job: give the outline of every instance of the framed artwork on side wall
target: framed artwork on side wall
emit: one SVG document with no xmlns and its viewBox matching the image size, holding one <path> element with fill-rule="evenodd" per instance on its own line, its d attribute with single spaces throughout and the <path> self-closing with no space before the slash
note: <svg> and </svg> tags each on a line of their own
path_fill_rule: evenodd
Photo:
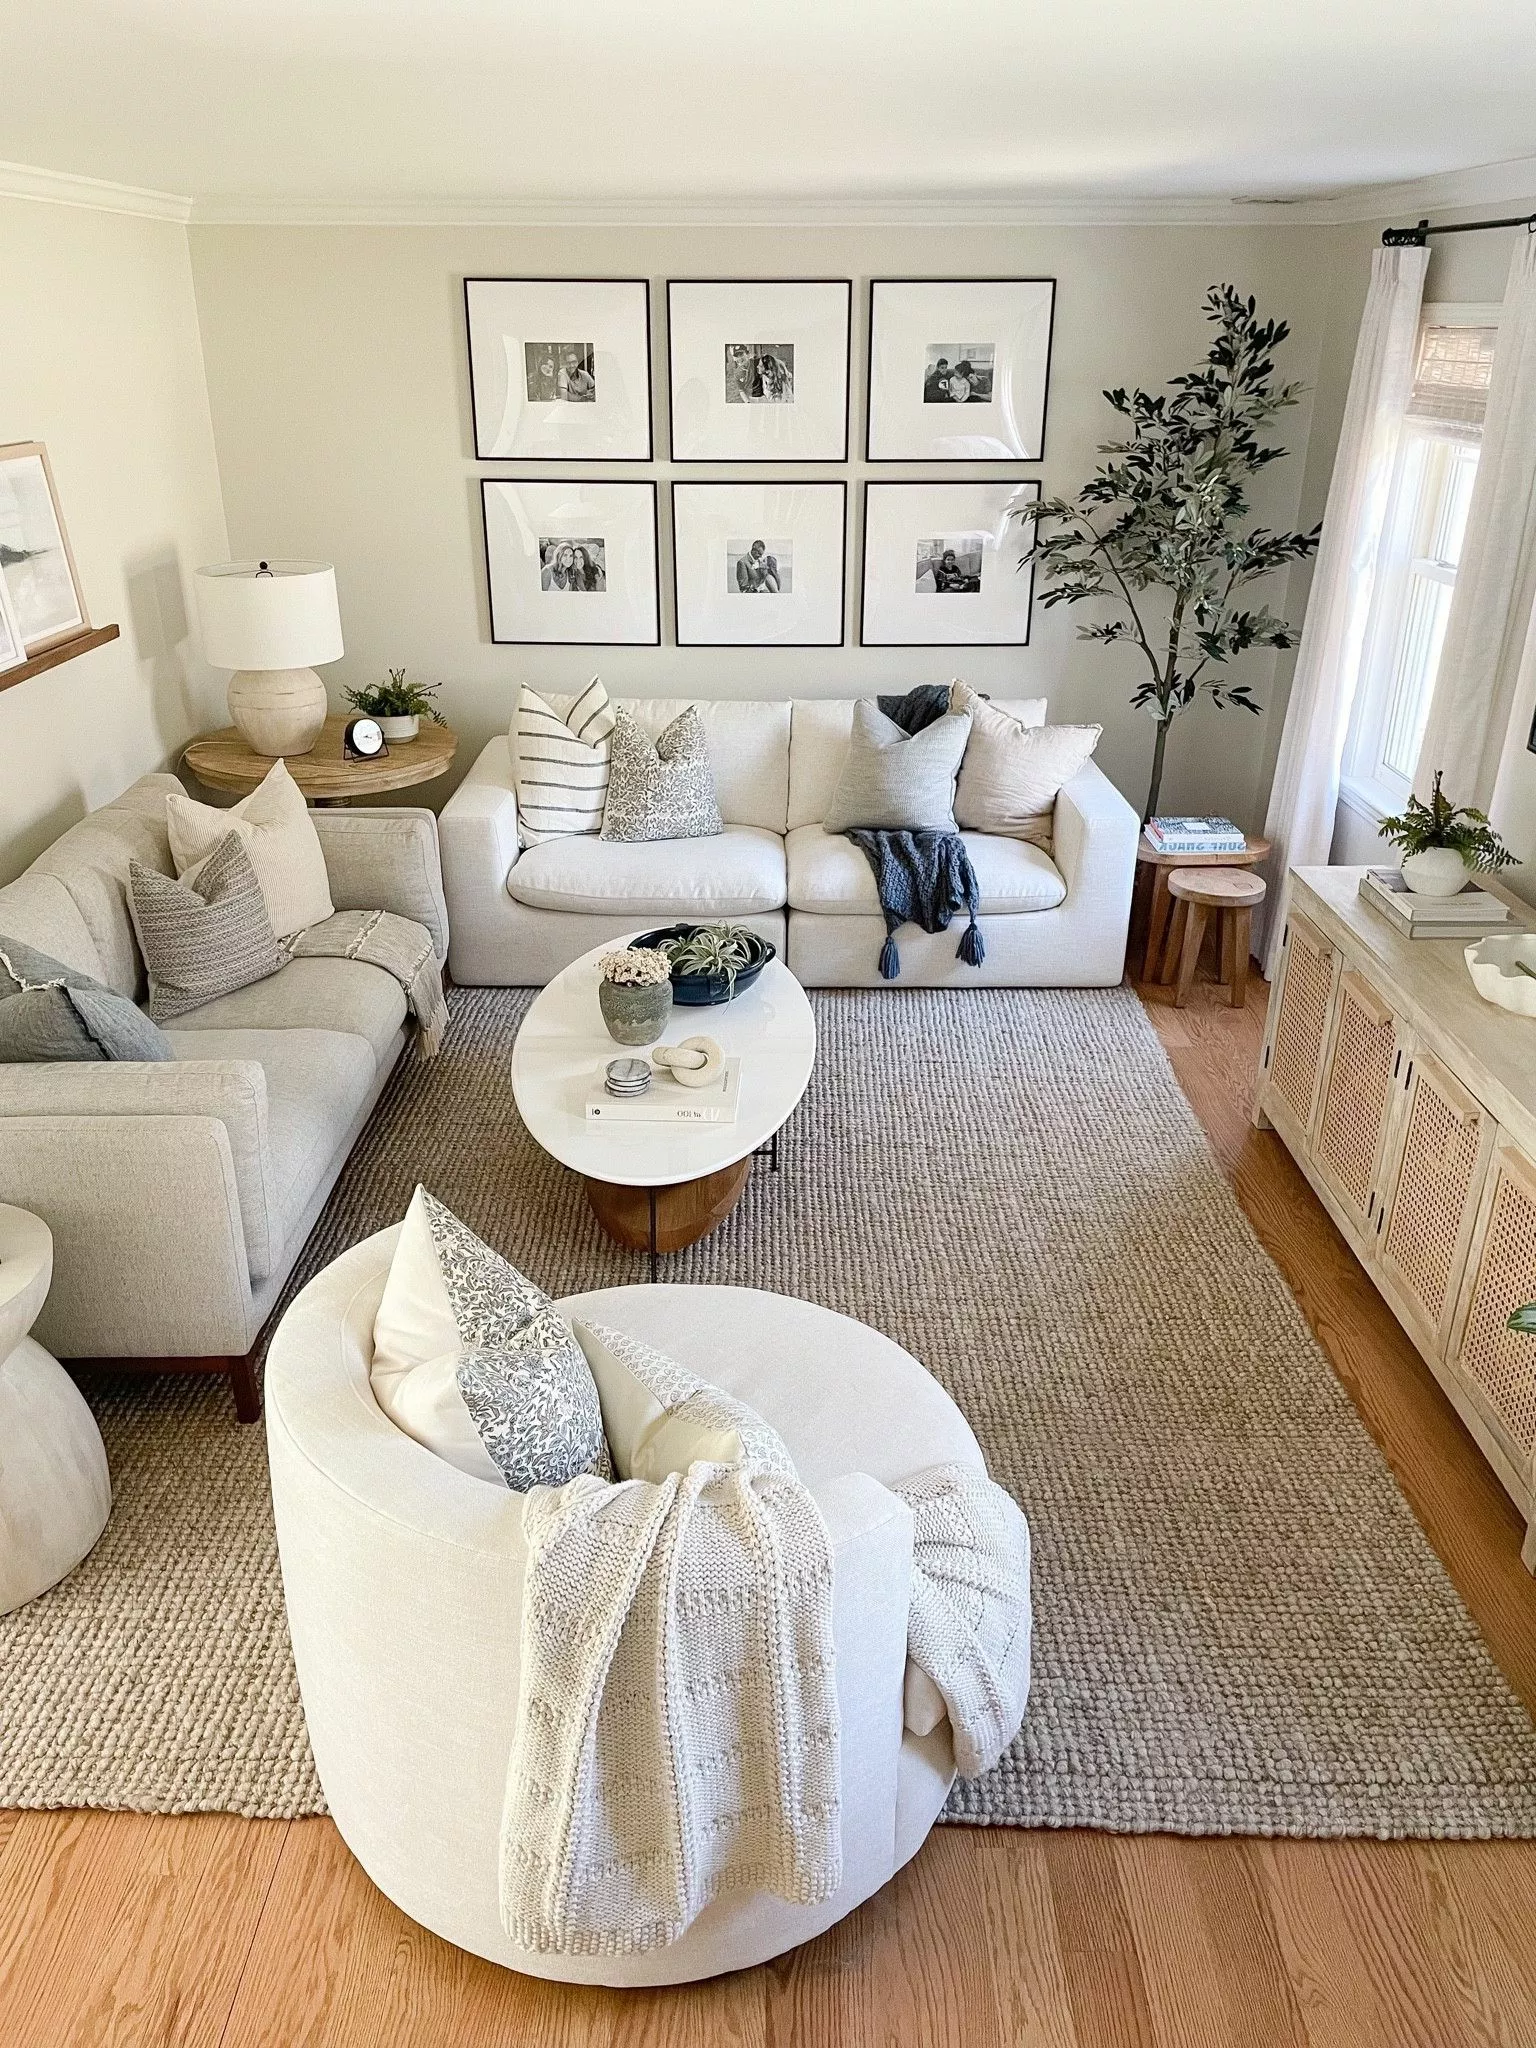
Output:
<svg viewBox="0 0 1536 2048">
<path fill-rule="evenodd" d="M 610 480 L 512 481 L 481 479 L 492 640 L 501 643 L 660 645 L 655 483 Z"/>
<path fill-rule="evenodd" d="M 1023 508 L 1039 500 L 1041 485 L 1033 480 L 990 483 L 870 483 L 866 485 L 861 643 L 865 645 L 1028 645 L 1032 601 L 1034 529 Z"/>
<path fill-rule="evenodd" d="M 697 280 L 668 281 L 671 447 L 673 461 L 771 462 L 846 462 L 848 455 L 850 280 Z"/>
<path fill-rule="evenodd" d="M 464 283 L 475 450 L 478 459 L 555 460 L 651 460 L 652 450 L 649 284 L 643 279 L 466 278 Z"/>
<path fill-rule="evenodd" d="M 866 454 L 869 461 L 1036 461 L 1043 453 L 1055 288 L 1054 280 L 1013 278 L 978 280 L 874 279 L 870 288 L 870 338 Z"/>
<path fill-rule="evenodd" d="M 846 486 L 842 483 L 674 483 L 672 487 L 674 574 L 678 644 L 704 646 L 839 646 L 844 642 L 844 571 L 846 551 Z"/>
<path fill-rule="evenodd" d="M 38 653 L 89 630 L 89 622 L 45 447 L 43 443 L 17 443 L 0 447 L 0 576 L 4 581 L 12 627 L 27 655 Z"/>
</svg>

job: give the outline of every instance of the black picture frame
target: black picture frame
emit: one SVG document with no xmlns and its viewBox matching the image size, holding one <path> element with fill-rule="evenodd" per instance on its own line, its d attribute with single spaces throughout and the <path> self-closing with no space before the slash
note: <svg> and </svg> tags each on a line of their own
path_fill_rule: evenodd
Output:
<svg viewBox="0 0 1536 2048">
<path fill-rule="evenodd" d="M 677 465 L 784 466 L 791 463 L 819 466 L 846 464 L 850 458 L 852 418 L 853 279 L 833 277 L 690 277 L 666 279 L 668 448 L 670 461 Z M 676 369 L 673 294 L 677 286 L 754 287 L 843 287 L 844 295 L 843 431 L 841 453 L 824 456 L 788 456 L 778 453 L 759 456 L 739 455 L 679 455 L 676 428 Z"/>
<path fill-rule="evenodd" d="M 873 277 L 868 281 L 867 304 L 864 459 L 867 464 L 889 466 L 934 463 L 963 463 L 987 466 L 1043 462 L 1046 449 L 1058 279 L 1053 276 L 1010 275 L 983 277 Z M 872 452 L 876 355 L 876 296 L 878 288 L 890 285 L 926 286 L 1027 285 L 1049 286 L 1050 293 L 1038 453 L 994 456 L 876 455 Z"/>
<path fill-rule="evenodd" d="M 869 508 L 871 493 L 977 489 L 988 490 L 1005 489 L 1032 493 L 1035 503 L 1043 496 L 1041 481 L 1034 478 L 973 479 L 940 477 L 921 480 L 866 479 L 864 483 L 864 513 L 861 543 L 859 627 L 859 645 L 866 647 L 1028 647 L 1031 643 L 1035 574 L 1031 567 L 1027 602 L 1024 609 L 1024 630 L 1022 638 L 969 640 L 949 638 L 871 639 L 868 633 L 870 525 Z M 1033 556 L 1035 549 L 1033 539 L 1027 554 Z"/>
<path fill-rule="evenodd" d="M 655 461 L 654 341 L 650 278 L 625 277 L 588 277 L 481 274 L 464 276 L 462 283 L 465 328 L 464 339 L 469 377 L 471 443 L 476 461 L 572 463 L 586 461 L 620 461 L 640 463 Z M 475 374 L 474 318 L 471 300 L 471 287 L 496 284 L 627 287 L 640 291 L 644 318 L 644 416 L 646 447 L 644 455 L 621 456 L 604 453 L 587 456 L 577 453 L 488 453 L 481 447 L 480 423 Z"/>
<path fill-rule="evenodd" d="M 841 648 L 848 645 L 848 537 L 849 484 L 846 478 L 794 478 L 700 479 L 691 477 L 671 480 L 673 621 L 676 644 L 680 647 L 726 649 L 759 649 L 763 651 L 814 648 Z M 716 641 L 684 638 L 679 598 L 676 496 L 679 488 L 694 491 L 725 490 L 752 487 L 840 491 L 842 495 L 839 548 L 839 637 L 835 640 Z"/>
<path fill-rule="evenodd" d="M 662 646 L 659 522 L 659 488 L 655 478 L 585 476 L 561 478 L 541 476 L 533 477 L 480 477 L 481 529 L 490 644 L 504 646 L 657 647 Z M 558 487 L 563 482 L 584 487 L 613 486 L 650 492 L 654 631 L 650 639 L 600 640 L 552 639 L 497 635 L 496 613 L 487 510 L 487 491 L 517 485 Z"/>
</svg>

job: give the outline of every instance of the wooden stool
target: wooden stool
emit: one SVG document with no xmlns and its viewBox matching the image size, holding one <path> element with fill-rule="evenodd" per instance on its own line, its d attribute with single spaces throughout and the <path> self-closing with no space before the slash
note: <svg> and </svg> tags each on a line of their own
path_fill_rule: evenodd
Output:
<svg viewBox="0 0 1536 2048">
<path fill-rule="evenodd" d="M 1179 870 L 1208 870 L 1214 868 L 1251 868 L 1269 857 L 1272 842 L 1262 837 L 1250 838 L 1242 852 L 1221 854 L 1159 853 L 1142 833 L 1137 844 L 1137 884 L 1134 896 L 1130 956 L 1140 961 L 1139 978 L 1146 982 L 1158 980 L 1174 904 L 1168 888 L 1169 875 Z"/>
<path fill-rule="evenodd" d="M 1220 984 L 1226 987 L 1232 1007 L 1245 1005 L 1251 940 L 1252 909 L 1265 898 L 1266 884 L 1260 877 L 1238 868 L 1177 869 L 1167 876 L 1167 888 L 1176 905 L 1159 978 L 1165 984 L 1176 982 L 1175 1007 L 1187 1005 L 1210 914 L 1214 911 L 1218 918 L 1220 953 Z"/>
</svg>

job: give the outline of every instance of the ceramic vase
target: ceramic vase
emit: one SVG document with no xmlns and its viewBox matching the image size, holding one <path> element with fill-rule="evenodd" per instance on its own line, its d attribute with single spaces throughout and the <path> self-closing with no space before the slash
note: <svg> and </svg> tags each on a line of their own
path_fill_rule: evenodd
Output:
<svg viewBox="0 0 1536 2048">
<path fill-rule="evenodd" d="M 419 735 L 420 721 L 419 714 L 394 716 L 381 716 L 378 721 L 386 742 L 392 745 L 403 744 L 415 741 Z"/>
<path fill-rule="evenodd" d="M 1434 847 L 1406 857 L 1402 863 L 1402 874 L 1409 889 L 1413 894 L 1445 899 L 1457 895 L 1468 879 L 1468 869 L 1461 853 L 1453 847 Z"/>
<path fill-rule="evenodd" d="M 672 989 L 669 981 L 648 985 L 620 984 L 603 979 L 599 980 L 599 1002 L 605 1025 L 611 1037 L 619 1044 L 630 1046 L 648 1045 L 656 1041 L 665 1029 L 672 1010 Z"/>
</svg>

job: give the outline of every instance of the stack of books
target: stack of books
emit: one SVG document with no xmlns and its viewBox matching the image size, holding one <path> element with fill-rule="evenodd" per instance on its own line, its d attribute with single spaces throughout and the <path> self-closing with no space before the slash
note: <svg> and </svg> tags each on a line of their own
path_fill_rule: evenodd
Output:
<svg viewBox="0 0 1536 2048">
<path fill-rule="evenodd" d="M 1150 818 L 1144 827 L 1144 834 L 1150 847 L 1159 854 L 1206 855 L 1243 853 L 1247 848 L 1246 834 L 1232 821 L 1224 817 L 1190 816 L 1163 816 Z"/>
<path fill-rule="evenodd" d="M 736 1123 L 739 1103 L 741 1060 L 730 1056 L 718 1078 L 705 1088 L 690 1088 L 658 1072 L 651 1087 L 642 1094 L 618 1098 L 607 1091 L 601 1071 L 586 1099 L 585 1116 L 589 1122 L 640 1124 L 664 1123 L 706 1125 Z"/>
<path fill-rule="evenodd" d="M 1411 893 L 1399 869 L 1367 869 L 1360 879 L 1359 892 L 1363 901 L 1393 924 L 1404 935 L 1413 939 L 1472 939 L 1505 929 L 1511 917 L 1508 905 L 1471 879 L 1456 896 L 1436 897 Z"/>
</svg>

